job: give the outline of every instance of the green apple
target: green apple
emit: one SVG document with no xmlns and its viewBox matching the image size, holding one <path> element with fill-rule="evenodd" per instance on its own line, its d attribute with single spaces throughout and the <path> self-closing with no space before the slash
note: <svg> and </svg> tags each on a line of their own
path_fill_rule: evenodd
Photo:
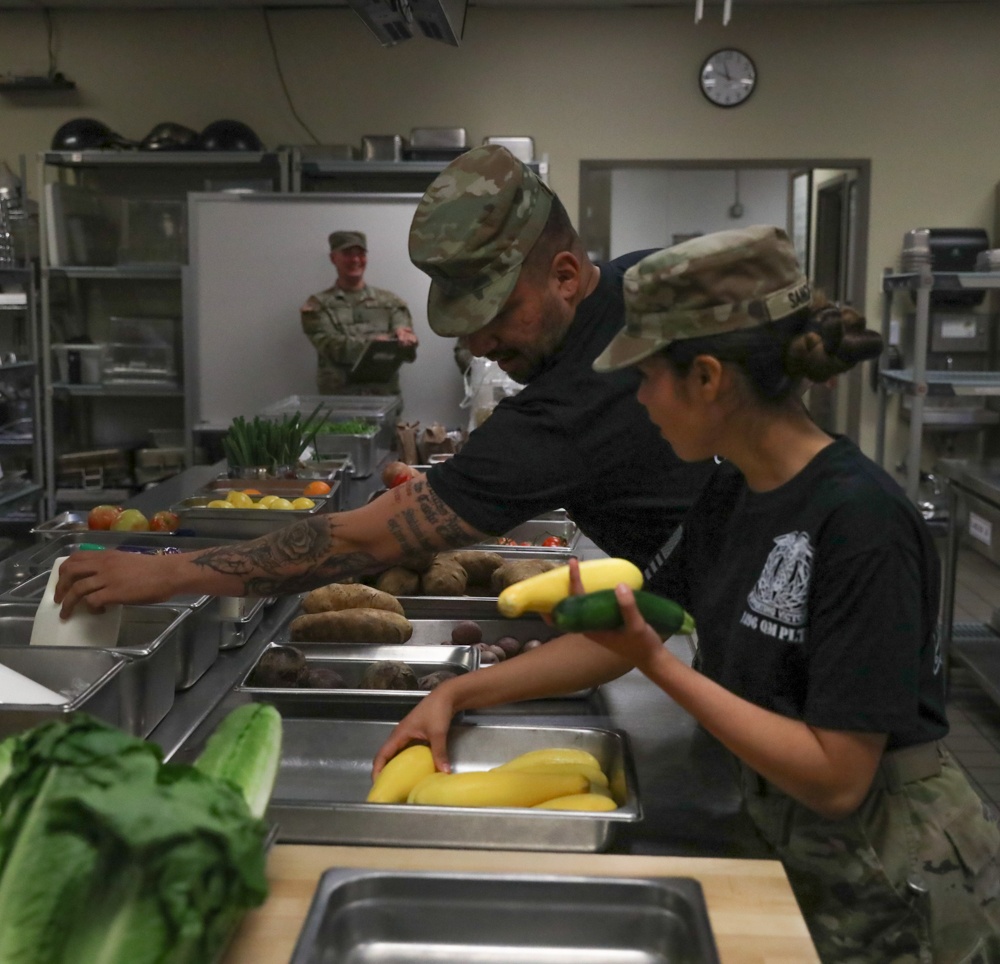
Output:
<svg viewBox="0 0 1000 964">
<path fill-rule="evenodd" d="M 117 531 L 148 531 L 150 527 L 148 520 L 142 512 L 136 509 L 125 509 L 111 525 L 111 529 Z"/>
</svg>

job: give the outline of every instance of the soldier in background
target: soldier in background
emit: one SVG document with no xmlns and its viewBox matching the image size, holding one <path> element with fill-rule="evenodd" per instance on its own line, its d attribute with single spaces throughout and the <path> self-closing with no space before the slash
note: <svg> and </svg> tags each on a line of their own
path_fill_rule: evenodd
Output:
<svg viewBox="0 0 1000 964">
<path fill-rule="evenodd" d="M 396 341 L 405 348 L 404 361 L 414 361 L 418 341 L 407 304 L 392 292 L 365 284 L 364 278 L 367 262 L 367 238 L 361 231 L 335 231 L 329 235 L 330 259 L 337 272 L 337 281 L 332 287 L 310 296 L 300 310 L 302 329 L 318 352 L 317 389 L 320 394 L 365 394 L 394 395 L 400 392 L 398 371 L 384 382 L 355 382 L 350 379 L 351 369 L 370 341 Z"/>
</svg>

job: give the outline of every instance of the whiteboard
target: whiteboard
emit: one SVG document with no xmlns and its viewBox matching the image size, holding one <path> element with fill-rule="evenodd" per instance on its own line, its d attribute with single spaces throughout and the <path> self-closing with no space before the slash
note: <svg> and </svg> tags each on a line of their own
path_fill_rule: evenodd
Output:
<svg viewBox="0 0 1000 964">
<path fill-rule="evenodd" d="M 225 427 L 237 415 L 251 416 L 288 395 L 316 395 L 316 352 L 301 328 L 299 309 L 309 295 L 331 287 L 337 275 L 329 260 L 327 237 L 332 230 L 364 230 L 368 240 L 367 283 L 395 292 L 409 304 L 419 342 L 416 361 L 401 367 L 402 417 L 425 426 L 437 421 L 452 429 L 462 424 L 463 381 L 453 357 L 453 340 L 435 335 L 427 325 L 426 308 L 429 279 L 409 262 L 408 231 L 420 195 L 358 194 L 275 194 L 191 193 L 188 200 L 189 264 L 183 273 L 187 426 Z"/>
</svg>

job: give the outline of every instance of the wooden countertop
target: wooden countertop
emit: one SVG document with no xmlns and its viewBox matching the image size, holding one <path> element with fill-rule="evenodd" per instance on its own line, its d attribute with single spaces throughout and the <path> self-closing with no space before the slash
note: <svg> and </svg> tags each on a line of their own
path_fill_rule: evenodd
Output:
<svg viewBox="0 0 1000 964">
<path fill-rule="evenodd" d="M 699 880 L 703 888 L 721 964 L 762 964 L 794 961 L 798 964 L 819 964 L 817 956 L 782 867 L 776 860 L 524 852 L 299 845 L 277 845 L 271 851 L 268 870 L 271 892 L 266 904 L 246 916 L 222 964 L 283 964 L 289 960 L 321 873 L 332 867 L 355 867 L 372 869 L 595 875 L 627 877 L 658 876 L 686 876 Z"/>
</svg>

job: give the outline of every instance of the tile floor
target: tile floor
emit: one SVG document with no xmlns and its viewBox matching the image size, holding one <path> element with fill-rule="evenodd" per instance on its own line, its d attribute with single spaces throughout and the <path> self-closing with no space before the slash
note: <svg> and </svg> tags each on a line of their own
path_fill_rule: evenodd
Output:
<svg viewBox="0 0 1000 964">
<path fill-rule="evenodd" d="M 986 690 L 970 669 L 952 659 L 947 709 L 951 731 L 945 743 L 984 797 L 1000 809 L 1000 705 Z M 956 572 L 954 627 L 956 631 L 973 629 L 977 636 L 989 645 L 994 638 L 1000 655 L 1000 636 L 990 630 L 988 624 L 994 609 L 1000 606 L 1000 568 L 972 550 L 961 547 Z M 995 686 L 1000 688 L 1000 679 L 996 679 Z"/>
</svg>

